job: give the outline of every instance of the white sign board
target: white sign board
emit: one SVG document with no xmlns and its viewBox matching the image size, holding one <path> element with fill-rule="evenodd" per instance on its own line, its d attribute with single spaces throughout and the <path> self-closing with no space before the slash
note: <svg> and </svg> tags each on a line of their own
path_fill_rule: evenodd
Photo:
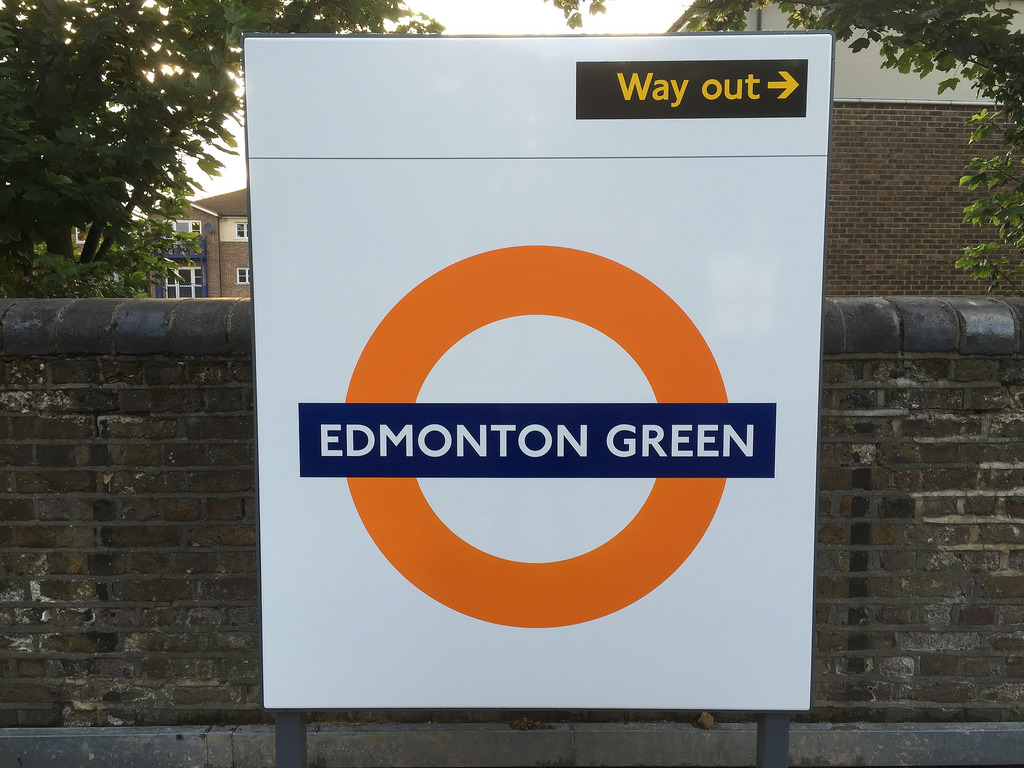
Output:
<svg viewBox="0 0 1024 768">
<path fill-rule="evenodd" d="M 272 709 L 470 707 L 800 710 L 810 706 L 821 311 L 833 45 L 829 34 L 711 36 L 514 38 L 248 37 L 244 42 L 256 346 L 263 695 Z"/>
</svg>

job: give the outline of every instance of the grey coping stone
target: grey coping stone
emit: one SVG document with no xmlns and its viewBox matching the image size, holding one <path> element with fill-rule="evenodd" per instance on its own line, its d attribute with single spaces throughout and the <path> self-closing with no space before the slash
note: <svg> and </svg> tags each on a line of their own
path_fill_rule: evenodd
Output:
<svg viewBox="0 0 1024 768">
<path fill-rule="evenodd" d="M 894 306 L 886 300 L 871 298 L 835 299 L 843 315 L 846 334 L 845 339 L 845 353 L 896 352 L 900 350 L 901 332 L 899 317 Z"/>
<path fill-rule="evenodd" d="M 1018 296 L 1010 296 L 1006 297 L 1000 297 L 999 300 L 1010 308 L 1014 315 L 1017 323 L 1018 328 L 1024 332 L 1024 297 Z"/>
<path fill-rule="evenodd" d="M 994 355 L 1005 354 L 1012 354 L 1018 350 L 1018 331 L 1017 320 L 1014 313 L 1007 304 L 990 298 L 953 298 L 948 301 L 961 317 L 961 337 L 959 351 L 964 354 Z"/>
<path fill-rule="evenodd" d="M 375 768 L 389 766 L 515 766 L 538 765 L 591 766 L 750 766 L 754 765 L 756 730 L 753 724 L 721 724 L 709 731 L 678 723 L 596 723 L 559 724 L 528 730 L 513 730 L 505 723 L 318 726 L 307 728 L 308 763 L 322 768 Z M 0 765 L 27 768 L 95 768 L 99 766 L 137 768 L 274 768 L 274 729 L 270 726 L 226 727 L 0 728 Z M 819 766 L 977 766 L 1020 765 L 1024 748 L 1024 723 L 791 724 L 789 764 Z"/>
<path fill-rule="evenodd" d="M 230 351 L 234 354 L 243 355 L 251 355 L 253 351 L 253 319 L 251 301 L 247 300 L 238 300 L 233 305 L 229 318 L 228 334 Z"/>
<path fill-rule="evenodd" d="M 54 354 L 55 347 L 56 326 L 60 315 L 74 299 L 36 299 L 19 301 L 10 306 L 4 314 L 2 325 L 4 354 L 18 356 Z"/>
<path fill-rule="evenodd" d="M 909 352 L 951 352 L 956 351 L 960 336 L 960 323 L 958 315 L 948 303 L 938 298 L 924 297 L 899 297 L 889 299 L 897 311 L 902 322 L 903 334 L 902 338 L 903 350 Z"/>
<path fill-rule="evenodd" d="M 309 758 L 313 765 L 338 766 L 393 766 L 482 765 L 513 768 L 531 765 L 574 765 L 573 726 L 561 724 L 550 727 L 525 730 L 513 730 L 506 724 L 461 724 L 444 726 L 416 725 L 402 726 L 400 737 L 393 727 L 358 727 L 350 730 L 342 736 L 338 727 L 320 727 L 309 738 Z"/>
<path fill-rule="evenodd" d="M 232 763 L 227 767 L 244 766 L 251 768 L 275 768 L 276 760 L 274 730 L 273 726 L 251 726 L 237 729 L 232 735 L 231 746 Z M 307 728 L 307 750 L 309 750 L 311 735 Z M 314 765 L 325 765 L 322 763 L 314 763 Z"/>
<path fill-rule="evenodd" d="M 798 725 L 791 728 L 790 759 L 793 765 L 845 765 L 890 766 L 894 765 L 973 766 L 1019 765 L 1024 748 L 1024 730 L 1019 723 L 1008 724 L 998 723 L 886 724 L 850 723 L 833 725 L 819 724 Z"/>
<path fill-rule="evenodd" d="M 248 356 L 252 353 L 253 321 L 251 301 L 241 299 L 0 299 L 0 353 L 11 356 L 58 354 L 160 354 L 201 355 L 224 354 Z M 965 354 L 994 355 L 1015 354 L 1024 349 L 1019 340 L 1024 326 L 1024 299 L 969 297 L 943 299 L 924 297 L 895 297 L 890 299 L 868 298 L 825 299 L 823 307 L 823 348 L 824 354 L 916 352 L 959 352 Z"/>
<path fill-rule="evenodd" d="M 169 324 L 169 351 L 173 354 L 195 355 L 212 354 L 222 354 L 228 352 L 228 321 L 230 310 L 237 300 L 227 299 L 206 299 L 202 300 L 186 300 L 174 311 Z"/>
<path fill-rule="evenodd" d="M 177 300 L 167 299 L 138 299 L 124 302 L 118 310 L 115 333 L 115 352 L 119 354 L 158 354 L 167 351 L 168 327 L 171 315 L 175 309 L 188 299 Z"/>
<path fill-rule="evenodd" d="M 23 300 L 8 298 L 0 298 L 0 354 L 3 354 L 3 319 L 8 310 L 17 303 Z"/>
<path fill-rule="evenodd" d="M 842 313 L 835 301 L 825 298 L 823 309 L 823 354 L 839 354 L 843 352 L 845 347 L 845 331 Z"/>
<path fill-rule="evenodd" d="M 232 768 L 233 762 L 233 736 L 236 726 L 216 726 L 209 729 L 203 736 L 205 746 L 207 763 L 205 768 Z"/>
<path fill-rule="evenodd" d="M 655 766 L 743 766 L 754 765 L 756 753 L 756 728 L 750 724 L 719 724 L 712 730 L 704 730 L 687 725 L 673 724 L 637 724 L 593 724 L 574 728 L 574 765 L 587 766 L 625 766 L 632 765 Z"/>
<path fill-rule="evenodd" d="M 61 354 L 108 354 L 114 351 L 114 329 L 116 324 L 118 309 L 126 299 L 105 298 L 79 300 L 70 304 L 61 315 L 57 324 L 55 341 L 56 351 Z"/>
<path fill-rule="evenodd" d="M 23 729 L 0 729 L 0 766 L 16 766 L 20 768 L 81 768 L 103 766 L 150 768 L 207 768 L 206 750 L 202 735 L 208 726 L 174 728 L 150 727 L 115 728 L 92 728 L 88 727 Z"/>
<path fill-rule="evenodd" d="M 25 301 L 24 299 L 12 298 L 0 298 L 0 320 L 2 320 L 3 316 L 11 306 L 21 301 Z"/>
</svg>

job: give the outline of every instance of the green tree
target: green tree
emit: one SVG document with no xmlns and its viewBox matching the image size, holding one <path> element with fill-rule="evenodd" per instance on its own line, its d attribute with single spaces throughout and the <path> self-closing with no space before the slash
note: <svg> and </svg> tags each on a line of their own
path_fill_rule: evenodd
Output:
<svg viewBox="0 0 1024 768">
<path fill-rule="evenodd" d="M 969 272 L 975 279 L 991 281 L 990 288 L 999 285 L 1014 293 L 1024 293 L 1024 167 L 1024 33 L 1012 27 L 1016 11 L 1000 0 L 832 0 L 820 2 L 778 2 L 778 7 L 788 14 L 790 27 L 834 30 L 839 40 L 848 41 L 855 52 L 876 45 L 881 54 L 884 66 L 923 76 L 935 71 L 947 74 L 940 86 L 940 92 L 966 80 L 982 98 L 994 102 L 994 108 L 980 110 L 972 119 L 972 143 L 994 134 L 1003 136 L 1003 150 L 996 156 L 974 158 L 960 182 L 979 195 L 964 211 L 965 221 L 984 227 L 986 241 L 966 249 L 957 266 Z M 768 6 L 767 0 L 696 0 L 673 27 L 673 31 L 735 30 L 744 28 L 747 11 Z"/>
<path fill-rule="evenodd" d="M 583 16 L 581 10 L 581 0 L 550 0 L 553 5 L 563 12 L 567 25 L 571 30 L 583 26 Z M 595 15 L 606 12 L 605 0 L 588 0 L 582 0 L 582 6 L 587 8 L 589 15 Z"/>
<path fill-rule="evenodd" d="M 195 191 L 185 172 L 185 160 L 192 157 L 206 173 L 220 167 L 207 148 L 235 146 L 225 122 L 240 111 L 240 37 L 243 32 L 439 32 L 442 26 L 410 10 L 402 0 L 73 0 L 0 0 L 0 295 L 132 295 L 145 287 L 149 270 L 162 268 L 151 247 L 170 231 L 154 220 L 180 215 L 185 197 Z M 72 241 L 75 228 L 87 234 L 79 247 Z"/>
</svg>

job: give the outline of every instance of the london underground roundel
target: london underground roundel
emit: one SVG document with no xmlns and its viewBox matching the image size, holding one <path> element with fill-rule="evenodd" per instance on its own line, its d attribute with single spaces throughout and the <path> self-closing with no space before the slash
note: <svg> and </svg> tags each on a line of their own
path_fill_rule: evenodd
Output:
<svg viewBox="0 0 1024 768">
<path fill-rule="evenodd" d="M 300 403 L 300 474 L 346 478 L 359 518 L 384 557 L 415 587 L 449 608 L 482 621 L 517 627 L 557 627 L 587 622 L 615 612 L 641 599 L 669 578 L 695 549 L 714 517 L 728 477 L 770 477 L 774 474 L 775 408 L 773 404 L 730 404 L 712 351 L 684 311 L 654 283 L 617 262 L 587 252 L 553 246 L 520 246 L 483 253 L 450 265 L 415 287 L 388 313 L 367 342 L 355 366 L 344 404 Z M 479 328 L 506 318 L 542 314 L 578 321 L 609 337 L 631 356 L 647 378 L 658 402 L 651 404 L 417 404 L 416 399 L 430 371 L 453 345 Z M 655 477 L 653 488 L 637 514 L 619 533 L 587 553 L 555 562 L 521 562 L 494 556 L 464 541 L 443 523 L 425 498 L 417 478 L 424 477 Z"/>
</svg>

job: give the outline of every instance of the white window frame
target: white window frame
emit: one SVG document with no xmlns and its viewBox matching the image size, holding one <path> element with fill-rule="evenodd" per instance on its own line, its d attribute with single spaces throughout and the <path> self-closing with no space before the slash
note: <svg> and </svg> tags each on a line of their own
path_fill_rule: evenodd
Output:
<svg viewBox="0 0 1024 768">
<path fill-rule="evenodd" d="M 251 284 L 251 271 L 250 267 L 237 268 L 236 275 L 236 284 L 241 285 L 247 285 Z"/>
<path fill-rule="evenodd" d="M 164 293 L 166 298 L 198 298 L 202 296 L 203 279 L 202 268 L 198 266 L 182 266 L 174 269 L 174 273 L 178 279 L 170 278 L 164 282 Z"/>
<path fill-rule="evenodd" d="M 249 221 L 235 222 L 235 238 L 241 240 L 249 240 Z"/>
<path fill-rule="evenodd" d="M 181 234 L 201 234 L 201 221 L 188 219 L 190 220 L 175 220 L 174 223 L 175 232 Z"/>
</svg>

